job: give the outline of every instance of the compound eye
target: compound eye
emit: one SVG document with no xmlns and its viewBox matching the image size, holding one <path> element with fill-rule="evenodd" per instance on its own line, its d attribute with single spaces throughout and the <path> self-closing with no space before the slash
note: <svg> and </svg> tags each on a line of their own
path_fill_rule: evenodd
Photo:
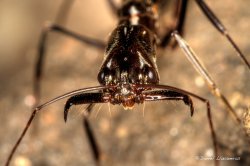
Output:
<svg viewBox="0 0 250 166">
<path fill-rule="evenodd" d="M 116 84 L 117 82 L 117 71 L 114 69 L 105 68 L 101 69 L 98 75 L 98 80 L 100 84 L 105 85 Z"/>
<path fill-rule="evenodd" d="M 145 67 L 144 69 L 143 76 L 144 74 L 145 83 L 158 83 L 159 81 L 159 77 L 156 71 L 151 67 Z"/>
</svg>

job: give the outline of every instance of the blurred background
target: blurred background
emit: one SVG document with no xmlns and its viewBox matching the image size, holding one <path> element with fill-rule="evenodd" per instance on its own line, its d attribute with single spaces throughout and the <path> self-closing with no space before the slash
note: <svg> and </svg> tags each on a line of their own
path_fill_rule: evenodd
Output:
<svg viewBox="0 0 250 166">
<path fill-rule="evenodd" d="M 190 119 L 189 109 L 181 102 L 164 102 L 146 103 L 143 117 L 143 106 L 136 106 L 133 111 L 125 110 L 120 106 L 111 106 L 111 116 L 107 104 L 95 107 L 90 119 L 93 130 L 103 153 L 103 160 L 102 165 L 141 165 L 145 166 L 162 165 L 213 165 L 211 161 L 198 160 L 196 156 L 210 156 L 213 151 L 212 142 L 207 121 L 205 104 L 197 100 L 194 100 L 196 111 L 194 116 Z M 1 123 L 0 134 L 0 165 L 3 165 L 10 151 L 25 125 L 30 115 L 29 99 L 32 94 L 33 77 L 39 37 L 46 21 L 54 22 L 64 0 L 43 1 L 37 0 L 0 0 L 0 119 Z M 82 119 L 84 108 L 73 108 L 66 125 L 63 120 L 64 100 L 44 109 L 37 117 L 34 123 L 38 124 L 36 129 L 32 128 L 28 132 L 13 158 L 12 165 L 16 166 L 85 165 L 95 165 L 86 136 L 82 128 Z M 250 76 L 249 72 L 226 39 L 220 35 L 192 0 L 188 8 L 185 30 L 185 38 L 203 61 L 211 74 L 238 114 L 242 118 L 250 103 Z M 167 48 L 159 51 L 158 61 L 161 84 L 171 85 L 194 93 L 206 98 L 211 102 L 214 123 L 220 146 L 220 157 L 240 157 L 240 161 L 221 161 L 221 165 L 234 166 L 250 165 L 249 148 L 240 129 L 229 116 L 224 105 L 210 93 L 209 89 L 187 60 L 179 48 L 173 50 Z M 42 81 L 42 94 L 41 103 L 69 91 L 80 88 L 98 85 L 96 77 L 103 58 L 103 51 L 81 43 L 69 37 L 56 33 L 51 33 L 48 40 L 44 74 Z M 65 27 L 80 34 L 105 41 L 116 25 L 117 19 L 112 13 L 106 1 L 95 0 L 89 1 L 75 0 L 68 15 L 63 17 L 65 21 L 59 22 Z M 236 1 L 232 0 L 223 1 L 207 0 L 208 4 L 222 21 L 246 57 L 250 61 L 249 31 L 250 25 L 250 1 L 240 0 Z M 167 27 L 169 14 L 165 14 L 160 21 L 161 30 Z"/>
</svg>

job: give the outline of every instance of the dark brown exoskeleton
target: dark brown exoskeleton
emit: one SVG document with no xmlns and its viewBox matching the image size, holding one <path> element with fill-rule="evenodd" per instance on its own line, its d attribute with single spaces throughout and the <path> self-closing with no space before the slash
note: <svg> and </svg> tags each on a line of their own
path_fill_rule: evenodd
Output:
<svg viewBox="0 0 250 166">
<path fill-rule="evenodd" d="M 95 103 L 110 103 L 116 105 L 123 105 L 124 109 L 132 109 L 135 104 L 141 104 L 147 101 L 168 100 L 181 100 L 190 107 L 191 116 L 193 115 L 194 109 L 191 97 L 199 100 L 205 103 L 207 107 L 207 116 L 213 142 L 214 150 L 214 156 L 218 156 L 217 144 L 216 137 L 212 121 L 209 101 L 199 96 L 181 89 L 165 85 L 159 85 L 160 80 L 156 61 L 156 51 L 157 47 L 164 47 L 168 45 L 172 33 L 182 48 L 183 47 L 187 54 L 192 55 L 192 51 L 190 51 L 188 47 L 180 38 L 176 30 L 182 34 L 188 0 L 180 0 L 176 1 L 176 14 L 175 12 L 176 25 L 166 33 L 164 37 L 160 38 L 157 33 L 158 7 L 159 0 L 123 0 L 119 10 L 112 0 L 108 1 L 113 10 L 118 13 L 119 23 L 112 33 L 107 44 L 102 65 L 98 74 L 98 79 L 100 86 L 85 88 L 70 92 L 55 98 L 35 108 L 25 128 L 17 142 L 13 148 L 6 162 L 6 166 L 9 164 L 16 150 L 19 145 L 37 112 L 41 111 L 45 107 L 59 100 L 69 97 L 64 108 L 64 120 L 67 121 L 68 111 L 72 105 L 89 104 L 87 108 L 88 112 L 90 113 Z M 77 34 L 57 25 L 51 24 L 45 28 L 42 34 L 39 47 L 39 54 L 36 67 L 35 80 L 35 98 L 39 99 L 39 85 L 42 72 L 42 67 L 45 49 L 45 42 L 49 31 L 56 31 L 68 35 L 87 44 L 94 45 L 101 48 L 105 46 L 102 42 L 85 37 Z M 196 0 L 196 2 L 212 23 L 222 34 L 226 36 L 248 67 L 249 64 L 231 38 L 224 27 L 217 18 L 202 0 Z M 84 116 L 84 124 L 93 152 L 94 157 L 97 164 L 100 162 L 100 151 L 95 141 L 94 135 L 90 129 L 88 119 Z M 206 71 L 196 58 L 192 62 L 195 67 L 198 63 L 198 70 L 201 70 L 203 75 L 208 82 L 215 94 L 228 103 Z M 215 165 L 219 165 L 218 160 L 215 160 Z"/>
<path fill-rule="evenodd" d="M 120 20 L 118 26 L 112 33 L 109 39 L 102 66 L 98 75 L 98 80 L 101 85 L 118 85 L 117 89 L 114 92 L 110 91 L 112 100 L 109 101 L 113 104 L 123 104 L 124 108 L 131 108 L 136 103 L 141 103 L 145 100 L 141 92 L 143 92 L 132 85 L 149 84 L 159 84 L 159 77 L 156 62 L 156 35 L 155 33 L 156 17 L 152 10 L 152 7 L 137 1 L 128 1 L 119 11 Z"/>
</svg>

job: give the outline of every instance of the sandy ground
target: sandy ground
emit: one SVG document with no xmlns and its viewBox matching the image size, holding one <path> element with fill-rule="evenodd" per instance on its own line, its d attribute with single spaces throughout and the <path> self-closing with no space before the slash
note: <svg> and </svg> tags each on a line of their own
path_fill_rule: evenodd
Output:
<svg viewBox="0 0 250 166">
<path fill-rule="evenodd" d="M 146 104 L 144 117 L 142 112 L 143 106 L 138 106 L 132 111 L 126 111 L 119 106 L 111 106 L 111 116 L 107 105 L 103 105 L 98 113 L 99 105 L 94 109 L 90 121 L 103 155 L 102 165 L 141 165 L 145 166 L 162 165 L 191 165 L 207 166 L 213 163 L 204 159 L 212 153 L 212 144 L 206 116 L 206 108 L 204 103 L 194 99 L 196 111 L 194 117 L 190 118 L 188 108 L 181 102 L 159 102 Z M 45 21 L 54 21 L 62 0 L 47 1 L 21 0 L 1 0 L 0 5 L 0 106 L 0 166 L 4 163 L 12 147 L 23 129 L 30 114 L 31 109 L 27 104 L 27 99 L 32 93 L 32 79 L 39 36 Z M 20 166 L 81 165 L 95 165 L 88 143 L 81 124 L 84 107 L 73 109 L 66 125 L 63 120 L 63 100 L 45 109 L 38 116 L 35 123 L 39 124 L 36 130 L 32 129 L 28 132 L 13 159 L 11 165 Z M 250 73 L 225 39 L 211 25 L 198 8 L 196 4 L 192 2 L 189 7 L 185 31 L 185 38 L 201 58 L 221 90 L 225 94 L 240 117 L 248 109 L 250 102 Z M 186 59 L 180 49 L 172 50 L 168 48 L 160 53 L 158 61 L 161 83 L 178 87 L 207 98 L 211 103 L 214 123 L 219 142 L 224 146 L 220 148 L 220 156 L 241 159 L 236 161 L 222 161 L 221 166 L 245 166 L 250 164 L 249 146 L 245 141 L 240 129 L 227 114 L 225 106 L 216 98 L 212 94 L 196 72 Z M 102 60 L 103 52 L 62 35 L 54 33 L 50 35 L 46 57 L 45 73 L 42 83 L 42 102 L 46 101 L 63 93 L 80 88 L 98 85 L 96 78 Z M 110 11 L 105 1 L 84 1 L 76 0 L 64 26 L 80 34 L 106 41 L 109 34 L 115 26 L 117 21 Z M 250 61 L 249 31 L 250 25 L 250 1 L 243 0 L 211 1 L 207 0 L 211 7 L 226 26 L 246 57 Z M 205 156 L 202 161 L 196 158 Z"/>
</svg>

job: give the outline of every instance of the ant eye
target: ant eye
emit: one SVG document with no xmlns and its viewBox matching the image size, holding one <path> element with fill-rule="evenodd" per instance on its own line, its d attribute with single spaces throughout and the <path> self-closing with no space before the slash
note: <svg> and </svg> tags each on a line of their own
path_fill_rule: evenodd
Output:
<svg viewBox="0 0 250 166">
<path fill-rule="evenodd" d="M 159 81 L 159 77 L 157 73 L 158 72 L 153 69 L 154 68 L 149 67 L 145 67 L 143 73 L 145 81 L 145 83 L 158 83 Z"/>
<path fill-rule="evenodd" d="M 99 73 L 97 78 L 98 78 L 99 83 L 103 85 L 104 83 L 105 85 L 105 80 L 104 82 L 105 78 L 105 76 L 106 74 L 104 70 L 101 70 Z"/>
<path fill-rule="evenodd" d="M 153 69 L 153 68 L 146 66 L 142 69 L 138 68 L 131 68 L 129 71 L 129 80 L 133 83 L 137 84 L 146 83 L 144 84 L 150 83 L 154 84 L 159 82 L 159 77 L 157 73 L 158 72 Z"/>
<path fill-rule="evenodd" d="M 100 84 L 104 85 L 113 84 L 117 83 L 118 79 L 117 80 L 118 76 L 117 78 L 119 72 L 117 71 L 119 70 L 104 68 L 102 69 L 101 69 L 98 75 L 98 80 Z"/>
</svg>

